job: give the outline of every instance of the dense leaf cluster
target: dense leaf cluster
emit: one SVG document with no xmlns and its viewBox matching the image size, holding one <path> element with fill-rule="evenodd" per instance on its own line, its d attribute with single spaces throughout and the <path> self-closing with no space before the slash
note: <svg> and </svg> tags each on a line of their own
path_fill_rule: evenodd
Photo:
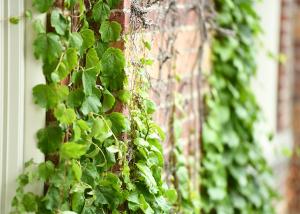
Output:
<svg viewBox="0 0 300 214">
<path fill-rule="evenodd" d="M 208 112 L 203 129 L 203 137 L 201 169 L 201 193 L 202 213 L 232 214 L 237 213 L 258 213 L 265 214 L 274 213 L 272 203 L 275 195 L 270 183 L 271 172 L 262 153 L 259 143 L 255 137 L 255 125 L 260 114 L 258 106 L 251 88 L 251 79 L 255 74 L 256 68 L 255 57 L 257 35 L 261 32 L 258 15 L 255 11 L 255 0 L 214 0 L 217 13 L 216 20 L 218 27 L 232 31 L 233 35 L 216 34 L 212 43 L 212 52 L 213 70 L 208 79 L 211 90 L 206 95 L 205 100 Z"/>
<path fill-rule="evenodd" d="M 176 192 L 166 186 L 162 180 L 163 156 L 161 143 L 164 137 L 163 133 L 159 127 L 152 121 L 151 116 L 155 110 L 155 104 L 147 98 L 146 88 L 140 87 L 135 91 L 126 90 L 125 58 L 122 51 L 117 48 L 113 48 L 111 44 L 119 40 L 122 29 L 119 23 L 109 20 L 111 10 L 119 5 L 119 0 L 64 0 L 64 10 L 54 7 L 54 0 L 33 0 L 33 5 L 38 12 L 49 14 L 50 31 L 45 29 L 42 23 L 37 20 L 34 24 L 37 36 L 34 42 L 34 56 L 43 61 L 43 73 L 45 77 L 46 83 L 37 85 L 33 89 L 34 100 L 37 105 L 47 110 L 47 126 L 37 132 L 38 148 L 46 155 L 46 161 L 38 164 L 30 161 L 26 164 L 24 172 L 18 179 L 19 186 L 12 204 L 14 209 L 13 213 L 24 213 L 31 212 L 44 214 L 61 213 L 68 214 L 77 213 L 87 214 L 98 213 L 169 213 L 171 209 L 171 203 L 176 200 Z M 40 182 L 45 183 L 44 194 L 27 191 L 27 185 Z M 116 107 L 129 106 L 129 114 L 125 114 L 115 111 Z M 148 60 L 141 60 L 141 70 Z M 72 19 L 77 16 L 75 29 Z M 78 14 L 71 13 L 78 10 Z"/>
</svg>

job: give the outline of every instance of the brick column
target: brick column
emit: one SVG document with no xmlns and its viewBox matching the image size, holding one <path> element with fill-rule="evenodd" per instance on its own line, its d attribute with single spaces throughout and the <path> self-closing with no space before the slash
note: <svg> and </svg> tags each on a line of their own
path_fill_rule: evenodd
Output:
<svg viewBox="0 0 300 214">
<path fill-rule="evenodd" d="M 299 154 L 300 142 L 300 0 L 296 0 L 295 5 L 295 16 L 293 17 L 294 23 L 294 44 L 293 42 L 294 48 L 294 80 L 293 89 L 294 93 L 293 100 L 293 121 L 294 143 L 294 147 L 292 159 L 291 159 L 289 176 L 287 181 L 288 183 L 287 201 L 288 203 L 288 214 L 296 214 L 300 213 L 300 158 Z"/>
</svg>

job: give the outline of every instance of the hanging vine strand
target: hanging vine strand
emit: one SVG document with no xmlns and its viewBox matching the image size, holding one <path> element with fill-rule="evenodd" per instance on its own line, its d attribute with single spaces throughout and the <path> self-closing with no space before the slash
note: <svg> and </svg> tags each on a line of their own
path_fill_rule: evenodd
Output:
<svg viewBox="0 0 300 214">
<path fill-rule="evenodd" d="M 270 182 L 272 174 L 263 155 L 258 141 L 255 136 L 255 126 L 260 114 L 259 108 L 251 88 L 251 78 L 255 75 L 256 67 L 255 61 L 256 45 L 256 39 L 261 31 L 259 19 L 254 7 L 256 0 L 230 0 L 226 1 L 220 0 L 215 0 L 216 20 L 216 27 L 217 31 L 212 42 L 212 58 L 213 70 L 207 77 L 210 89 L 205 98 L 205 102 L 207 113 L 203 127 L 201 171 L 201 200 L 203 213 L 222 213 L 226 214 L 241 213 L 259 213 L 264 214 L 275 213 L 272 204 L 275 194 Z M 231 32 L 230 34 L 224 32 Z"/>
</svg>

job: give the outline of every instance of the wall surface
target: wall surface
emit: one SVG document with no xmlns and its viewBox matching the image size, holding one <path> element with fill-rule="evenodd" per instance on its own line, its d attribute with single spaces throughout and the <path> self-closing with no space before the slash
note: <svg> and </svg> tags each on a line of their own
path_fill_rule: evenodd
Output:
<svg viewBox="0 0 300 214">
<path fill-rule="evenodd" d="M 24 1 L 14 0 L 0 0 L 0 95 L 0 214 L 8 214 L 11 206 L 11 200 L 14 195 L 16 186 L 16 178 L 21 173 L 24 162 L 32 158 L 40 162 L 43 158 L 37 150 L 35 140 L 35 134 L 36 130 L 44 125 L 44 113 L 37 109 L 32 101 L 31 95 L 32 87 L 37 83 L 43 81 L 42 74 L 40 67 L 36 60 L 32 56 L 32 48 L 33 33 L 31 27 L 31 23 L 26 23 L 22 18 L 18 25 L 13 25 L 8 22 L 10 16 L 22 16 L 25 10 Z M 31 5 L 30 1 L 25 2 Z"/>
</svg>

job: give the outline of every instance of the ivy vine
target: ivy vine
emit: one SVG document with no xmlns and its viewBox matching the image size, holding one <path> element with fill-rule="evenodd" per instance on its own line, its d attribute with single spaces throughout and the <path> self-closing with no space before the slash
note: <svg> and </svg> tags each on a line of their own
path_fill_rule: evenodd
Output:
<svg viewBox="0 0 300 214">
<path fill-rule="evenodd" d="M 226 214 L 235 213 L 274 213 L 273 204 L 275 193 L 271 185 L 271 171 L 262 153 L 260 145 L 255 136 L 255 125 L 260 114 L 258 106 L 251 88 L 251 79 L 255 74 L 256 68 L 255 59 L 257 37 L 261 31 L 259 19 L 254 6 L 256 0 L 215 0 L 217 31 L 212 42 L 212 59 L 213 69 L 208 78 L 210 89 L 205 98 L 207 113 L 203 127 L 201 171 L 201 200 L 203 213 L 222 213 Z"/>
<path fill-rule="evenodd" d="M 65 0 L 62 6 L 57 8 L 57 3 L 53 0 L 33 0 L 33 6 L 38 12 L 47 14 L 48 22 L 46 29 L 39 19 L 34 21 L 34 26 L 37 36 L 33 44 L 35 57 L 43 61 L 43 74 L 47 83 L 36 85 L 33 89 L 34 102 L 39 106 L 47 110 L 47 123 L 45 128 L 40 129 L 37 133 L 37 146 L 45 155 L 46 161 L 42 163 L 27 162 L 23 173 L 18 178 L 18 186 L 12 205 L 14 209 L 12 213 L 24 213 L 31 212 L 44 214 L 61 213 L 65 214 L 78 213 L 87 214 L 98 213 L 169 213 L 177 196 L 176 191 L 170 188 L 162 181 L 163 158 L 162 143 L 164 135 L 160 127 L 152 121 L 152 115 L 155 110 L 155 104 L 147 96 L 147 85 L 141 74 L 144 68 L 150 61 L 141 57 L 139 66 L 136 72 L 137 86 L 134 90 L 127 90 L 126 62 L 122 50 L 113 47 L 114 42 L 121 40 L 122 27 L 118 22 L 109 20 L 112 9 L 118 6 L 120 0 Z M 40 182 L 45 183 L 43 195 L 28 191 L 26 186 Z M 127 108 L 129 113 L 125 114 L 117 110 Z"/>
</svg>

